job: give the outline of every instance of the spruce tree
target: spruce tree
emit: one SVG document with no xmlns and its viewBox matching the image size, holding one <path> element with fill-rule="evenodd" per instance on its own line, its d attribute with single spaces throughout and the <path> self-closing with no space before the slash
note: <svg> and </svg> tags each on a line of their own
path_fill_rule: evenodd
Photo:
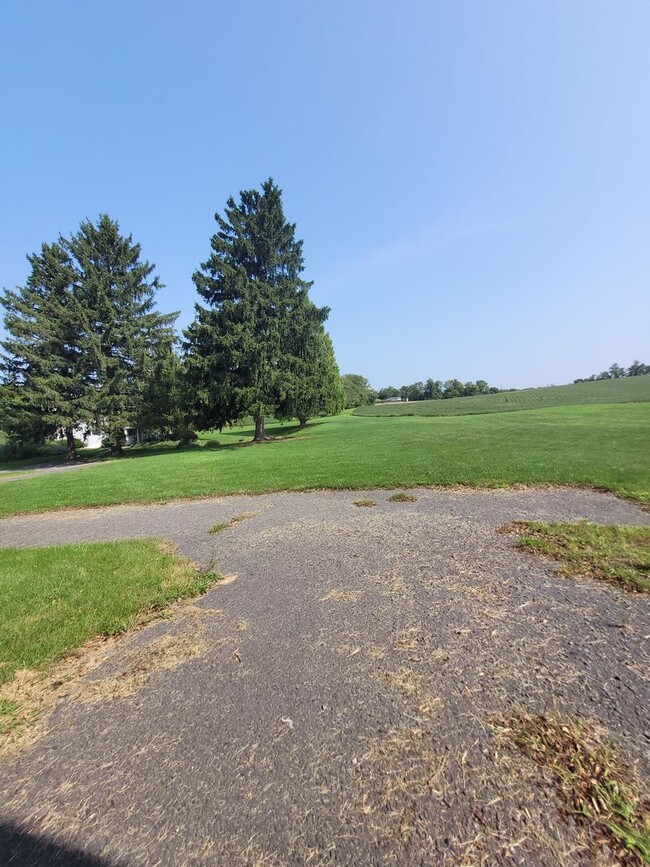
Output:
<svg viewBox="0 0 650 867">
<path fill-rule="evenodd" d="M 93 416 L 93 395 L 90 380 L 88 345 L 80 314 L 80 301 L 75 292 L 73 264 L 62 242 L 52 244 L 43 244 L 40 253 L 28 257 L 32 270 L 25 286 L 15 291 L 6 291 L 1 300 L 5 310 L 4 323 L 8 336 L 2 343 L 4 351 L 2 369 L 11 399 L 6 401 L 3 423 L 11 437 L 40 443 L 61 429 L 66 435 L 68 460 L 76 456 L 73 428 L 79 423 L 90 421 Z"/>
<path fill-rule="evenodd" d="M 276 417 L 280 419 L 298 418 L 301 428 L 305 427 L 308 419 L 320 413 L 336 414 L 344 408 L 345 400 L 340 372 L 336 362 L 332 343 L 323 326 L 329 312 L 328 308 L 318 308 L 305 295 L 300 297 L 289 318 L 287 339 L 290 350 L 290 366 L 292 381 L 283 401 L 276 412 Z"/>
<path fill-rule="evenodd" d="M 140 261 L 140 246 L 119 233 L 119 224 L 102 214 L 96 224 L 85 220 L 76 234 L 42 246 L 41 253 L 28 257 L 32 270 L 24 288 L 4 293 L 5 327 L 9 336 L 2 344 L 5 351 L 2 368 L 12 399 L 7 421 L 11 433 L 37 441 L 61 428 L 66 434 L 69 456 L 74 456 L 73 427 L 87 422 L 108 432 L 114 452 L 121 453 L 125 427 L 135 427 L 144 415 L 149 379 L 163 350 L 174 342 L 173 323 L 177 314 L 162 315 L 154 309 L 154 293 L 161 285 L 157 277 L 150 278 L 155 266 Z"/>
<path fill-rule="evenodd" d="M 160 347 L 173 340 L 173 325 L 178 313 L 162 314 L 155 310 L 155 291 L 163 287 L 158 277 L 152 275 L 156 266 L 140 259 L 141 247 L 128 236 L 121 236 L 117 222 L 103 214 L 95 225 L 89 221 L 82 222 L 79 231 L 64 244 L 74 264 L 76 288 L 81 299 L 87 340 L 92 360 L 91 382 L 94 388 L 94 412 L 98 425 L 108 432 L 113 453 L 120 454 L 125 440 L 124 428 L 136 427 L 143 414 L 147 375 L 160 351 Z"/>
<path fill-rule="evenodd" d="M 310 284 L 300 277 L 304 267 L 301 241 L 295 238 L 295 225 L 287 222 L 283 210 L 280 190 L 270 178 L 259 190 L 241 191 L 239 202 L 229 198 L 223 215 L 215 214 L 218 229 L 211 239 L 212 254 L 193 277 L 201 302 L 196 305 L 196 318 L 185 333 L 185 367 L 194 423 L 203 428 L 220 428 L 249 416 L 255 419 L 255 442 L 265 440 L 265 417 L 279 413 L 291 397 L 296 378 L 296 362 L 291 317 L 305 302 Z M 324 310 L 320 325 L 327 315 Z"/>
</svg>

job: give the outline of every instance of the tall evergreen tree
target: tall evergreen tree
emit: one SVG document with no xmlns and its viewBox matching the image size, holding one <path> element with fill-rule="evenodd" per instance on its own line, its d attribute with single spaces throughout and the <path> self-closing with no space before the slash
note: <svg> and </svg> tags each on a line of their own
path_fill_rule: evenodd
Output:
<svg viewBox="0 0 650 867">
<path fill-rule="evenodd" d="M 95 224 L 85 220 L 76 234 L 42 246 L 41 253 L 28 257 L 32 269 L 25 288 L 4 292 L 5 326 L 9 336 L 4 342 L 3 374 L 13 398 L 8 412 L 10 433 L 37 440 L 62 428 L 66 433 L 69 456 L 74 456 L 73 428 L 80 423 L 92 423 L 108 431 L 118 454 L 124 441 L 124 427 L 136 426 L 143 413 L 148 374 L 154 367 L 162 346 L 171 345 L 176 314 L 162 315 L 154 309 L 154 293 L 161 286 L 157 277 L 150 279 L 155 266 L 140 261 L 140 246 L 120 234 L 118 224 L 103 214 Z"/>
<path fill-rule="evenodd" d="M 168 435 L 184 429 L 185 421 L 182 369 L 181 361 L 171 341 L 161 341 L 157 352 L 154 356 L 147 358 L 143 377 L 144 385 L 142 396 L 142 410 L 138 419 L 137 426 L 151 432 L 155 432 L 162 435 Z"/>
<path fill-rule="evenodd" d="M 251 414 L 255 420 L 255 441 L 265 440 L 265 417 L 278 413 L 290 397 L 295 379 L 296 362 L 290 321 L 307 303 L 309 284 L 300 278 L 304 266 L 301 241 L 295 238 L 295 225 L 287 222 L 283 210 L 280 190 L 270 178 L 259 190 L 241 191 L 239 202 L 229 198 L 223 215 L 215 214 L 218 229 L 211 239 L 212 254 L 193 277 L 202 304 L 196 304 L 196 318 L 185 333 L 185 365 L 188 389 L 192 396 L 192 412 L 195 423 L 200 427 L 221 428 Z M 321 326 L 328 312 L 321 310 Z"/>
<path fill-rule="evenodd" d="M 74 265 L 76 290 L 82 301 L 81 309 L 92 359 L 91 381 L 94 387 L 94 413 L 99 425 L 108 431 L 114 453 L 121 453 L 125 438 L 124 429 L 137 426 L 144 410 L 144 395 L 147 385 L 147 374 L 163 347 L 173 341 L 173 325 L 178 313 L 162 314 L 155 309 L 155 292 L 162 287 L 158 276 L 151 277 L 156 267 L 146 261 L 140 261 L 141 247 L 128 236 L 122 236 L 117 223 L 104 214 L 100 216 L 96 225 L 89 221 L 82 222 L 79 231 L 64 244 Z"/>
<path fill-rule="evenodd" d="M 336 362 L 332 343 L 323 326 L 329 312 L 328 308 L 318 308 L 304 295 L 299 300 L 288 321 L 287 345 L 290 351 L 290 368 L 292 380 L 284 400 L 276 412 L 276 417 L 282 419 L 298 418 L 301 428 L 305 427 L 308 419 L 319 413 L 336 414 L 344 409 L 345 401 L 340 371 Z"/>
<path fill-rule="evenodd" d="M 4 323 L 8 336 L 2 343 L 4 353 L 2 367 L 11 398 L 7 403 L 3 423 L 12 437 L 38 442 L 60 429 L 65 432 L 68 459 L 76 456 L 73 429 L 78 423 L 92 420 L 94 395 L 90 386 L 88 345 L 79 313 L 80 304 L 73 287 L 74 272 L 71 260 L 62 241 L 52 244 L 43 244 L 40 253 L 28 257 L 31 269 L 26 285 L 16 291 L 6 291 L 1 300 L 5 310 Z"/>
</svg>

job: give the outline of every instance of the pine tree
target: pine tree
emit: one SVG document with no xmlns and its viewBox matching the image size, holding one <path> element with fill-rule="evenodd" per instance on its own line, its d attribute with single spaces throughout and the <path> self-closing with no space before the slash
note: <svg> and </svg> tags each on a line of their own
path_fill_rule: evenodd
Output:
<svg viewBox="0 0 650 867">
<path fill-rule="evenodd" d="M 12 399 L 6 402 L 3 424 L 12 437 L 40 443 L 60 429 L 66 433 L 68 459 L 76 457 L 73 429 L 78 423 L 91 420 L 94 397 L 90 388 L 88 348 L 79 313 L 79 300 L 74 289 L 74 273 L 71 260 L 62 242 L 52 244 L 43 244 L 40 253 L 28 257 L 32 270 L 25 286 L 15 291 L 6 291 L 0 301 L 5 309 L 4 323 L 8 336 L 2 343 L 4 351 L 2 370 Z"/>
<path fill-rule="evenodd" d="M 295 238 L 295 225 L 287 222 L 282 208 L 281 191 L 270 178 L 259 190 L 241 191 L 238 204 L 231 196 L 222 215 L 215 214 L 218 229 L 211 240 L 212 254 L 193 278 L 202 303 L 196 304 L 196 318 L 185 333 L 185 367 L 194 421 L 199 427 L 220 428 L 250 415 L 255 419 L 255 441 L 265 440 L 265 416 L 277 414 L 290 398 L 295 380 L 296 363 L 289 324 L 293 313 L 305 302 L 310 284 L 300 278 L 303 268 L 302 241 Z"/>
<path fill-rule="evenodd" d="M 336 362 L 332 343 L 323 326 L 329 312 L 328 308 L 317 308 L 305 295 L 299 299 L 290 316 L 288 324 L 289 331 L 287 340 L 291 353 L 290 369 L 292 374 L 292 382 L 284 400 L 276 412 L 276 417 L 280 419 L 298 418 L 301 428 L 305 427 L 308 419 L 320 413 L 336 414 L 344 408 L 345 400 L 340 372 Z"/>
<path fill-rule="evenodd" d="M 156 266 L 140 259 L 141 245 L 133 243 L 132 236 L 121 236 L 118 224 L 106 215 L 101 215 L 96 225 L 89 221 L 82 222 L 79 231 L 64 244 L 74 265 L 76 289 L 81 299 L 86 338 L 92 361 L 91 381 L 94 388 L 94 414 L 98 424 L 107 431 L 113 452 L 120 454 L 125 440 L 124 428 L 136 427 L 144 412 L 147 372 L 151 369 L 163 346 L 173 341 L 173 325 L 178 313 L 162 314 L 154 309 L 155 291 L 163 287 L 158 277 L 150 278 Z"/>
<path fill-rule="evenodd" d="M 144 386 L 142 394 L 142 410 L 138 419 L 137 426 L 151 432 L 155 432 L 162 436 L 174 435 L 185 428 L 183 384 L 181 361 L 171 341 L 162 341 L 156 355 L 147 359 L 146 366 L 143 375 Z"/>
<path fill-rule="evenodd" d="M 38 441 L 60 429 L 65 430 L 70 458 L 75 455 L 73 427 L 88 422 L 108 430 L 115 453 L 121 452 L 125 427 L 136 426 L 143 414 L 148 375 L 164 347 L 174 341 L 172 326 L 177 314 L 162 315 L 154 309 L 154 293 L 161 285 L 157 277 L 150 279 L 154 266 L 140 260 L 140 246 L 120 235 L 118 224 L 102 214 L 96 225 L 86 220 L 75 235 L 42 246 L 41 253 L 28 257 L 32 270 L 24 288 L 4 293 L 5 327 L 9 336 L 2 344 L 5 351 L 2 368 L 13 399 L 5 421 L 13 435 Z"/>
</svg>

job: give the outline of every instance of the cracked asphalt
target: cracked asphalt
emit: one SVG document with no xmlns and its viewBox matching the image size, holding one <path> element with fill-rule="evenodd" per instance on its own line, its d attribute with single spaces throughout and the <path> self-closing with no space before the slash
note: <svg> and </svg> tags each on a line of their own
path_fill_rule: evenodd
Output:
<svg viewBox="0 0 650 867">
<path fill-rule="evenodd" d="M 553 488 L 492 491 L 415 489 L 416 502 L 390 502 L 391 491 L 287 493 L 69 511 L 0 520 L 0 546 L 18 546 L 143 537 L 165 538 L 201 567 L 229 576 L 193 605 L 117 641 L 84 680 L 84 690 L 61 701 L 41 736 L 23 752 L 0 760 L 0 864 L 210 865 L 317 864 L 608 864 L 614 857 L 562 812 L 553 787 L 542 771 L 499 735 L 495 723 L 517 709 L 580 716 L 602 729 L 635 767 L 647 791 L 650 693 L 648 677 L 649 600 L 587 579 L 560 579 L 548 562 L 513 549 L 513 538 L 496 532 L 506 522 L 526 519 L 650 524 L 650 516 L 632 504 L 591 490 Z M 209 528 L 244 514 L 247 518 L 214 535 Z M 361 498 L 376 502 L 370 509 L 353 505 Z"/>
</svg>

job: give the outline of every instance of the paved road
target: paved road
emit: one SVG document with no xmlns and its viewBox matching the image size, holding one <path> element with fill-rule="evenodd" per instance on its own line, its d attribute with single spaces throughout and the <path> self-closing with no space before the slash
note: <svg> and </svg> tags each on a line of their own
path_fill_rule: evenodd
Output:
<svg viewBox="0 0 650 867">
<path fill-rule="evenodd" d="M 197 605 L 120 641 L 74 696 L 59 705 L 48 731 L 27 751 L 2 761 L 0 779 L 0 863 L 142 865 L 381 864 L 594 864 L 584 832 L 561 817 L 553 788 L 534 765 L 497 737 L 492 722 L 520 706 L 536 711 L 553 709 L 597 721 L 647 778 L 649 600 L 588 581 L 557 578 L 548 563 L 513 550 L 511 538 L 495 532 L 501 524 L 522 518 L 650 523 L 650 515 L 612 496 L 577 490 L 440 491 L 420 489 L 415 503 L 389 502 L 390 492 L 289 493 L 23 516 L 0 521 L 1 546 L 154 536 L 172 540 L 187 557 L 237 579 L 211 590 Z M 209 527 L 245 513 L 249 518 L 213 536 Z M 356 507 L 355 499 L 374 499 L 373 508 Z"/>
<path fill-rule="evenodd" d="M 61 473 L 90 467 L 96 464 L 92 461 L 87 462 L 61 463 L 49 463 L 29 466 L 24 468 L 9 470 L 0 470 L 0 483 L 28 479 L 33 478 L 37 476 Z"/>
</svg>

